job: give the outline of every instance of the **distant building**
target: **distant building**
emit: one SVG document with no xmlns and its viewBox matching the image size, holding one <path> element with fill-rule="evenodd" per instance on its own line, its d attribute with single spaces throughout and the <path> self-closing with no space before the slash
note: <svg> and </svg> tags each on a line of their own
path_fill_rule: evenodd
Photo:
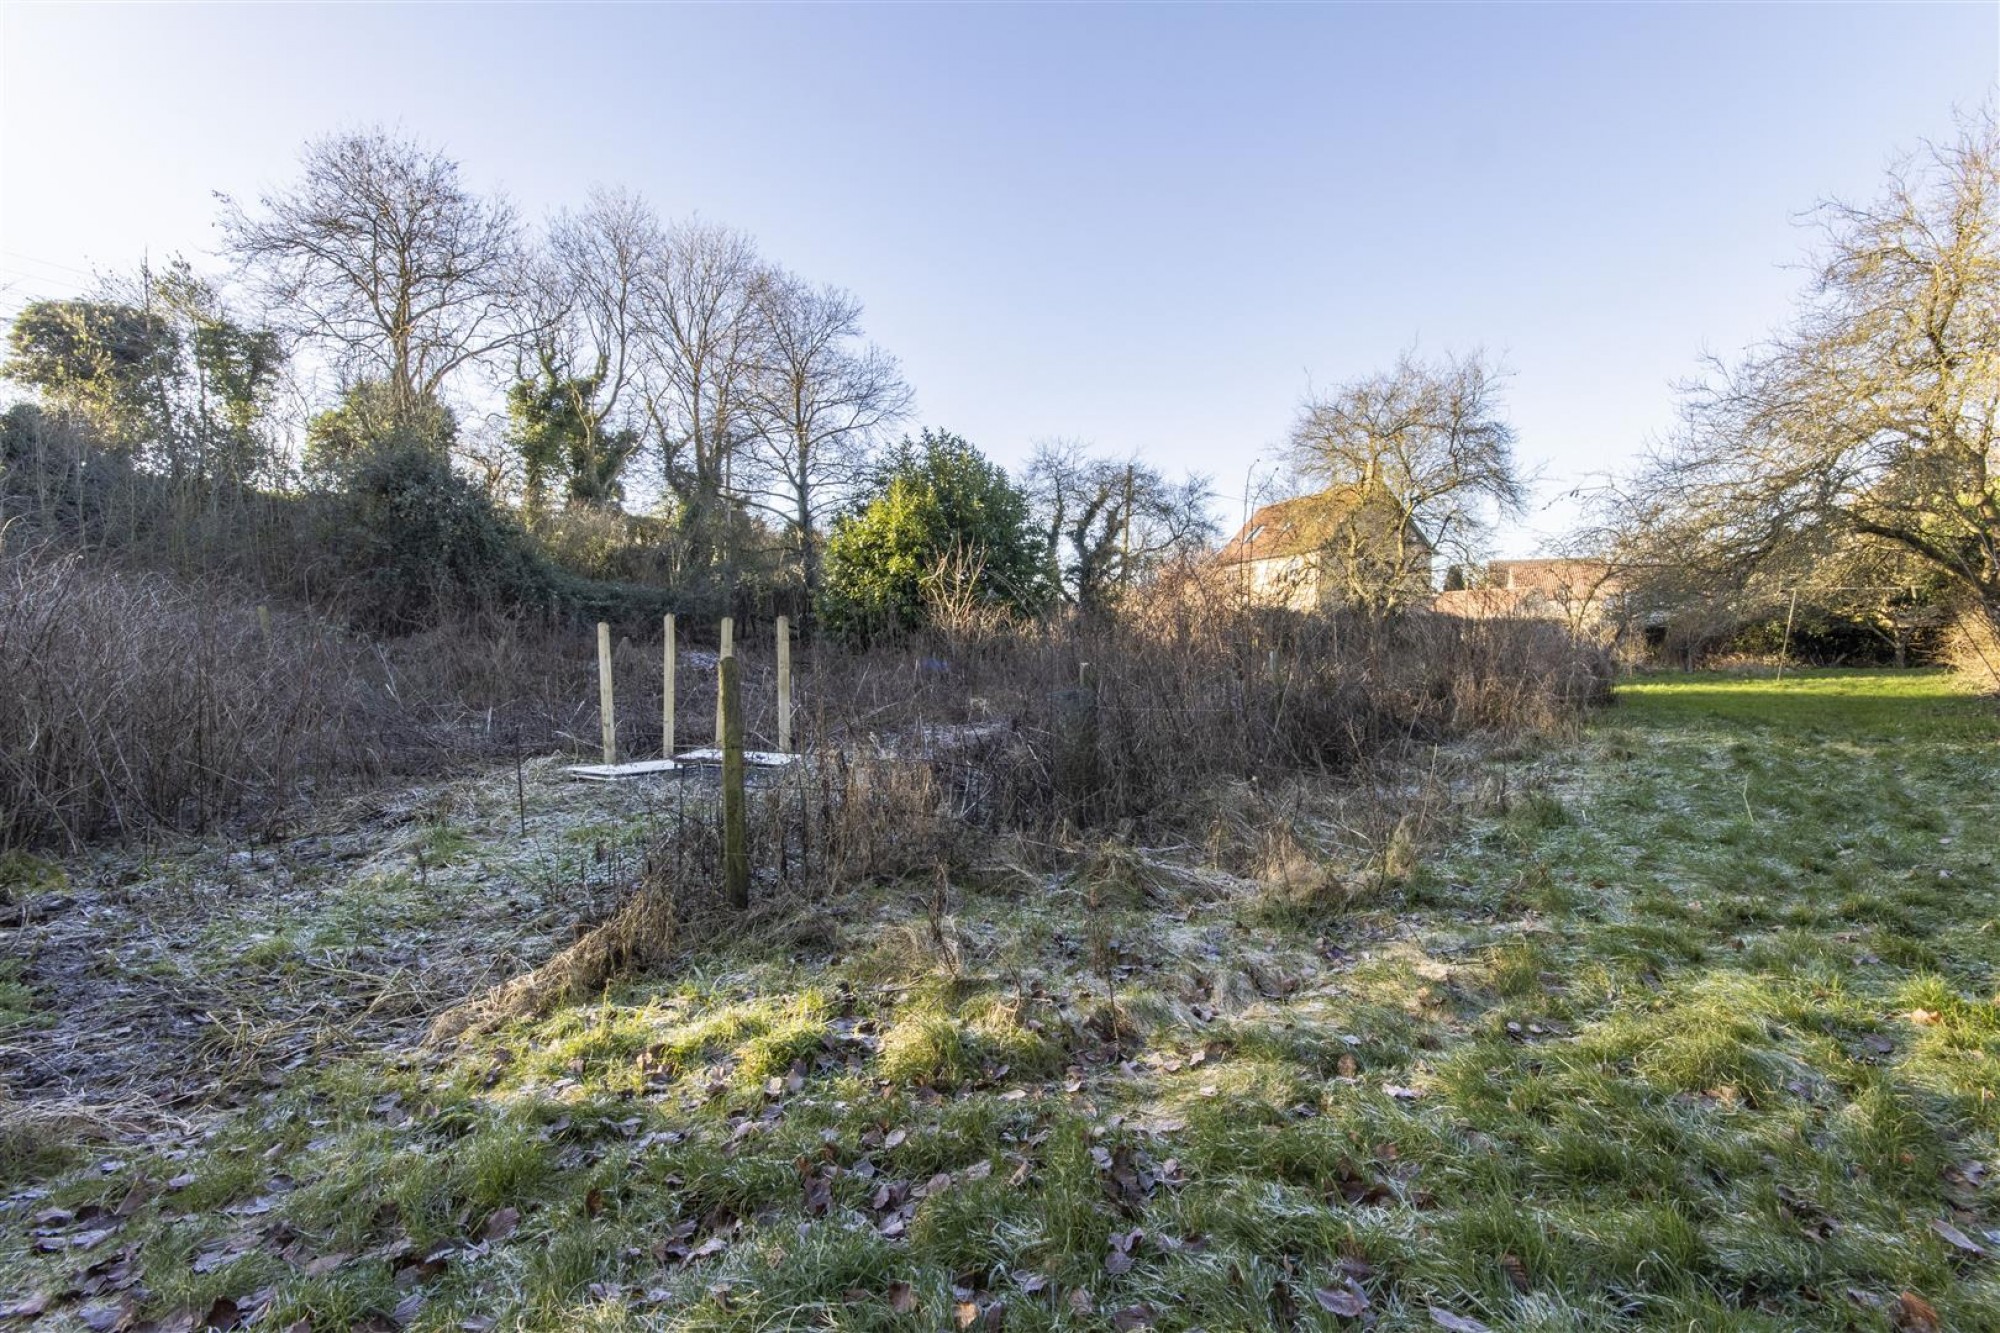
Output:
<svg viewBox="0 0 2000 1333">
<path fill-rule="evenodd" d="M 1599 628 L 1621 611 L 1622 583 L 1609 561 L 1583 558 L 1497 560 L 1486 565 L 1466 587 L 1449 588 L 1432 599 L 1433 610 L 1467 618 L 1527 618 L 1559 621 L 1579 630 Z"/>
<path fill-rule="evenodd" d="M 1421 533 L 1383 500 L 1370 501 L 1354 488 L 1336 489 L 1270 504 L 1258 509 L 1217 555 L 1218 563 L 1243 578 L 1246 596 L 1260 603 L 1304 611 L 1356 603 L 1421 603 L 1432 595 L 1433 548 Z"/>
</svg>

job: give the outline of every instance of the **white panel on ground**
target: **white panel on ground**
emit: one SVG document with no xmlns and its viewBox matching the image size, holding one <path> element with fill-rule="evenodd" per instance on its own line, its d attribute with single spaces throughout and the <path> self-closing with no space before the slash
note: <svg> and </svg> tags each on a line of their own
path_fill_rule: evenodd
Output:
<svg viewBox="0 0 2000 1333">
<path fill-rule="evenodd" d="M 673 772 L 682 766 L 671 760 L 650 760 L 615 764 L 579 765 L 566 767 L 566 772 L 576 778 L 594 781 L 614 781 Z"/>
<path fill-rule="evenodd" d="M 745 750 L 743 759 L 747 765 L 761 767 L 784 767 L 798 762 L 804 757 L 799 754 Z M 699 764 L 721 764 L 722 752 L 719 748 L 705 747 L 685 751 L 675 757 L 677 762 Z"/>
</svg>

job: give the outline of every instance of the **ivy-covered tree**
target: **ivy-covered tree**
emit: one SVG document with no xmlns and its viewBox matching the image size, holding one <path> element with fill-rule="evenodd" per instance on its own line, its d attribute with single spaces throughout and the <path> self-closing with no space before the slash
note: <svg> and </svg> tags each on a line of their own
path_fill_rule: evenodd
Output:
<svg viewBox="0 0 2000 1333">
<path fill-rule="evenodd" d="M 18 315 L 10 332 L 7 376 L 36 390 L 46 406 L 81 420 L 99 445 L 124 453 L 143 466 L 178 480 L 246 481 L 267 458 L 260 426 L 284 358 L 278 338 L 270 331 L 245 326 L 230 316 L 213 287 L 178 257 L 161 269 L 142 268 L 134 278 L 110 282 L 101 298 L 35 302 Z"/>
<path fill-rule="evenodd" d="M 170 393 L 169 417 L 159 441 L 167 472 L 244 483 L 267 461 L 268 449 L 260 429 L 285 358 L 279 337 L 270 330 L 243 326 L 229 315 L 213 285 L 182 258 L 174 258 L 161 270 L 141 269 L 140 280 L 147 307 L 164 315 L 173 331 L 177 351 Z"/>
<path fill-rule="evenodd" d="M 1085 615 L 1106 611 L 1133 584 L 1175 560 L 1204 550 L 1214 535 L 1207 478 L 1191 475 L 1178 482 L 1135 460 L 1119 461 L 1092 456 L 1081 444 L 1051 441 L 1038 447 L 1025 473 L 1051 589 Z"/>
<path fill-rule="evenodd" d="M 603 379 L 597 375 L 566 376 L 546 358 L 535 372 L 517 379 L 506 394 L 510 436 L 523 459 L 525 478 L 524 506 L 531 518 L 547 513 L 557 489 L 567 503 L 593 508 L 614 508 L 624 497 L 623 470 L 641 444 L 636 430 L 610 426 L 600 400 Z"/>
<path fill-rule="evenodd" d="M 1034 614 L 1046 606 L 1050 593 L 1042 554 L 1032 531 L 1028 499 L 1002 470 L 956 434 L 926 429 L 918 440 L 905 439 L 884 459 L 860 507 L 836 520 L 825 552 L 825 580 L 818 604 L 826 625 L 837 632 L 862 639 L 920 628 L 946 615 L 975 609 Z"/>
<path fill-rule="evenodd" d="M 125 302 L 81 299 L 38 301 L 25 306 L 10 329 L 6 377 L 35 390 L 48 407 L 82 418 L 106 447 L 137 450 L 159 427 L 165 404 L 166 383 L 173 374 L 179 351 L 170 324 L 163 315 Z"/>
<path fill-rule="evenodd" d="M 547 607 L 554 595 L 554 578 L 523 530 L 470 480 L 456 472 L 443 452 L 420 442 L 390 439 L 358 456 L 346 475 L 342 497 L 342 538 L 355 583 L 355 615 L 371 627 L 394 633 L 412 632 L 448 616 L 489 608 Z"/>
</svg>

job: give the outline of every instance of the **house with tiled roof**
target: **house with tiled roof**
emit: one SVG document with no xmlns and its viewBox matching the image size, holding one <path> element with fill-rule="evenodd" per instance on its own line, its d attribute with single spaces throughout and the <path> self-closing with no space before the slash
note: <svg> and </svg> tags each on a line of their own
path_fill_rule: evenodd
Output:
<svg viewBox="0 0 2000 1333">
<path fill-rule="evenodd" d="M 1502 618 L 1555 620 L 1579 630 L 1598 627 L 1620 612 L 1623 585 L 1614 566 L 1606 560 L 1585 558 L 1494 560 L 1477 573 L 1470 586 L 1451 588 L 1437 594 L 1432 604 L 1438 612 L 1474 619 Z"/>
<path fill-rule="evenodd" d="M 1302 611 L 1355 603 L 1392 604 L 1423 600 L 1431 596 L 1434 550 L 1422 534 L 1384 498 L 1369 499 L 1359 488 L 1337 488 L 1268 504 L 1257 510 L 1217 554 L 1218 563 L 1243 580 L 1246 596 L 1255 602 Z"/>
</svg>

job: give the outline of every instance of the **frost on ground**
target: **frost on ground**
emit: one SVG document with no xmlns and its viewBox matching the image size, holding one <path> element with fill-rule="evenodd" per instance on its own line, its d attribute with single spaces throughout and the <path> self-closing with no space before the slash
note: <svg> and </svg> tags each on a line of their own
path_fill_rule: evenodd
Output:
<svg viewBox="0 0 2000 1333">
<path fill-rule="evenodd" d="M 2000 1302 L 2000 875 L 1989 805 L 2000 716 L 1929 675 L 1642 683 L 1578 738 L 1409 756 L 1404 767 L 1303 792 L 1219 792 L 1214 813 L 1233 860 L 1204 839 L 1147 847 L 1117 830 L 1065 844 L 999 840 L 949 874 L 885 878 L 749 921 L 693 916 L 666 963 L 452 1041 L 418 1045 L 427 1016 L 563 949 L 580 921 L 612 913 L 650 841 L 675 829 L 674 788 L 571 786 L 531 769 L 523 838 L 509 770 L 424 789 L 232 861 L 221 851 L 155 855 L 149 912 L 108 906 L 120 858 L 70 866 L 76 904 L 25 929 L 71 931 L 0 990 L 12 1061 L 54 1033 L 76 1072 L 16 1095 L 75 1122 L 6 1141 L 0 1265 L 48 1327 L 394 1329 L 1147 1328 L 1991 1328 Z M 59 1009 L 46 960 L 110 985 L 106 1021 L 162 1024 L 173 1050 L 147 1064 Z M 64 917 L 89 910 L 122 931 L 107 963 Z M 92 1084 L 87 1054 L 120 1074 Z"/>
<path fill-rule="evenodd" d="M 416 1039 L 433 1012 L 550 957 L 615 906 L 632 879 L 648 838 L 680 793 L 659 783 L 580 784 L 565 777 L 561 759 L 525 763 L 518 794 L 514 767 L 344 802 L 286 836 L 246 846 L 222 838 L 95 848 L 84 854 L 33 863 L 39 872 L 3 930 L 16 982 L 38 998 L 31 1021 L 0 1040 L 0 1085 L 16 1100 L 63 1099 L 181 1113 L 232 1103 L 309 1063 L 358 1049 L 395 1049 Z"/>
</svg>

